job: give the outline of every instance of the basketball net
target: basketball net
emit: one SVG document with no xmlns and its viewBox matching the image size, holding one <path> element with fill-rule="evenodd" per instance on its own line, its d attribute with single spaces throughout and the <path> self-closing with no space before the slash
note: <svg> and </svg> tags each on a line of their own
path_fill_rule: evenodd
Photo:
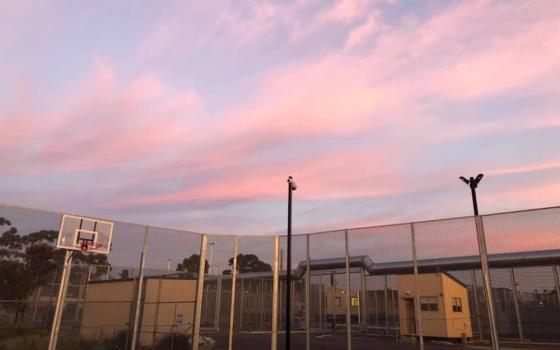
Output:
<svg viewBox="0 0 560 350">
<path fill-rule="evenodd" d="M 103 245 L 97 243 L 93 243 L 86 241 L 84 241 L 80 243 L 80 249 L 84 251 L 101 248 L 100 247 Z"/>
</svg>

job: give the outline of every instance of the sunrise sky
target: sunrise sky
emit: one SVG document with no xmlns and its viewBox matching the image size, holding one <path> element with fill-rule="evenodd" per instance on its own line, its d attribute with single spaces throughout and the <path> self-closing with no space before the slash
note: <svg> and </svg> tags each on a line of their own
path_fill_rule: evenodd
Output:
<svg viewBox="0 0 560 350">
<path fill-rule="evenodd" d="M 294 230 L 299 233 L 337 228 L 472 214 L 469 190 L 457 177 L 485 174 L 478 193 L 482 213 L 558 205 L 560 199 L 560 2 L 555 0 L 515 1 L 352 0 L 242 1 L 0 1 L 0 202 L 212 233 L 283 233 L 286 222 L 287 176 L 292 174 L 299 186 L 294 199 Z"/>
</svg>

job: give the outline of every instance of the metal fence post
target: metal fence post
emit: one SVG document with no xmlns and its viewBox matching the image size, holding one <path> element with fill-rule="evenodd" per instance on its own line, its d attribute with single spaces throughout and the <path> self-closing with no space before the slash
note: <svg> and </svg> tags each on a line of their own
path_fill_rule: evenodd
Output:
<svg viewBox="0 0 560 350">
<path fill-rule="evenodd" d="M 305 292 L 305 316 L 306 338 L 306 350 L 310 350 L 310 281 L 311 277 L 310 268 L 310 236 L 306 234 L 306 269 Z"/>
<path fill-rule="evenodd" d="M 367 314 L 367 281 L 365 275 L 365 269 L 362 265 L 360 272 L 361 270 L 361 278 L 362 296 L 360 299 L 361 318 L 361 322 L 365 325 L 369 324 L 368 320 L 369 318 Z"/>
<path fill-rule="evenodd" d="M 63 271 L 61 279 L 57 301 L 52 325 L 50 338 L 48 350 L 56 350 L 62 315 L 66 296 L 72 261 L 72 255 L 73 251 L 67 250 L 65 255 Z"/>
<path fill-rule="evenodd" d="M 230 305 L 229 329 L 228 340 L 228 350 L 232 350 L 233 340 L 233 329 L 235 314 L 235 299 L 236 289 L 237 267 L 238 245 L 239 236 L 234 236 L 234 249 L 233 254 L 232 273 L 231 288 Z"/>
<path fill-rule="evenodd" d="M 295 306 L 294 297 L 289 298 L 292 300 L 290 305 L 291 313 L 290 311 L 291 319 L 290 317 L 291 323 L 292 326 L 293 322 L 295 311 L 294 313 Z M 291 288 L 291 296 L 295 296 L 295 288 L 296 284 L 292 282 L 291 284 L 290 282 Z M 293 329 L 293 327 L 290 328 Z M 292 339 L 294 338 L 292 337 L 291 337 Z"/>
<path fill-rule="evenodd" d="M 228 343 L 228 350 L 231 350 L 233 346 L 233 323 L 235 319 L 235 283 L 237 279 L 237 252 L 239 244 L 239 237 L 235 236 L 233 239 L 233 262 L 231 266 L 231 290 L 229 312 L 229 320 Z"/>
<path fill-rule="evenodd" d="M 419 341 L 420 350 L 424 350 L 423 328 L 422 321 L 422 317 L 420 303 L 420 293 L 418 289 L 418 267 L 416 246 L 415 231 L 415 227 L 413 222 L 410 226 L 411 230 L 412 248 L 413 265 L 414 273 L 414 278 L 415 298 L 414 303 L 415 309 L 416 331 Z"/>
<path fill-rule="evenodd" d="M 215 317 L 214 315 L 215 323 L 215 331 L 219 333 L 219 328 L 221 307 L 222 281 L 222 275 L 219 275 L 217 279 L 216 295 L 215 308 Z"/>
<path fill-rule="evenodd" d="M 209 284 L 205 282 L 204 290 L 205 288 L 205 293 L 203 290 L 203 302 L 201 318 L 201 323 L 203 323 L 207 324 L 208 322 L 208 311 L 210 299 L 209 296 L 210 295 L 209 291 Z M 210 275 L 207 276 L 210 277 Z"/>
<path fill-rule="evenodd" d="M 377 329 L 379 326 L 379 314 L 378 295 L 378 290 L 376 289 L 374 289 L 374 301 L 375 319 L 375 323 Z"/>
<path fill-rule="evenodd" d="M 282 310 L 284 310 L 283 305 L 282 307 L 283 303 L 284 297 L 283 299 L 284 291 L 284 286 L 282 282 L 282 281 L 279 280 L 279 285 L 278 289 L 279 293 L 279 299 L 278 304 L 279 302 L 278 309 L 281 311 L 279 312 L 278 313 L 278 320 L 279 324 L 282 324 L 283 320 L 283 315 Z M 283 271 L 281 267 L 279 271 Z M 280 257 L 281 259 L 281 254 Z"/>
<path fill-rule="evenodd" d="M 351 338 L 352 338 L 351 327 L 351 307 L 350 284 L 350 272 L 349 251 L 349 247 L 348 230 L 345 230 L 345 259 L 346 281 L 346 317 L 347 339 L 347 349 L 350 350 L 352 349 Z"/>
<path fill-rule="evenodd" d="M 265 299 L 265 290 L 266 292 L 265 286 L 264 279 L 260 279 L 260 325 L 259 327 L 261 330 L 264 329 L 264 317 Z"/>
<path fill-rule="evenodd" d="M 478 294 L 478 290 L 475 272 L 474 268 L 473 270 L 471 270 L 473 285 L 474 292 L 475 312 L 478 328 L 479 334 L 479 338 L 482 342 L 483 338 L 483 332 L 481 322 L 481 318 L 479 309 Z"/>
<path fill-rule="evenodd" d="M 135 350 L 137 342 L 138 336 L 138 327 L 140 319 L 140 313 L 142 296 L 144 280 L 144 273 L 145 263 L 147 252 L 147 246 L 149 231 L 149 227 L 146 225 L 143 243 L 143 248 L 140 259 L 140 268 L 139 275 L 138 288 L 136 298 L 136 303 L 134 319 L 131 345 L 131 349 Z"/>
<path fill-rule="evenodd" d="M 384 276 L 384 300 L 385 316 L 386 330 L 386 334 L 388 337 L 390 332 L 389 329 L 390 325 L 389 324 L 389 320 L 388 301 L 388 281 L 386 273 Z"/>
<path fill-rule="evenodd" d="M 239 325 L 239 330 L 243 330 L 243 313 L 245 296 L 244 289 L 244 279 L 243 276 L 240 280 L 240 298 L 239 303 L 240 301 L 239 312 L 239 321 L 238 319 Z"/>
<path fill-rule="evenodd" d="M 319 275 L 319 284 L 318 289 L 319 301 L 318 305 L 319 321 L 319 329 L 323 330 L 323 306 L 324 302 L 323 291 L 323 284 L 322 275 Z"/>
<path fill-rule="evenodd" d="M 475 220 L 479 250 L 481 262 L 481 267 L 483 278 L 483 284 L 485 292 L 487 310 L 488 314 L 490 330 L 492 350 L 499 350 L 499 344 L 493 300 L 487 252 L 482 216 L 475 215 Z"/>
<path fill-rule="evenodd" d="M 399 338 L 401 330 L 400 325 L 401 305 L 401 304 L 398 299 L 398 293 L 394 293 L 396 292 L 394 291 L 391 292 L 391 297 L 393 308 L 396 313 L 397 317 L 394 317 L 395 336 L 397 344 L 399 342 Z"/>
<path fill-rule="evenodd" d="M 195 310 L 192 343 L 192 350 L 199 350 L 200 329 L 201 321 L 203 292 L 205 272 L 206 262 L 207 238 L 207 234 L 203 234 L 201 238 L 200 255 L 198 276 L 197 285 L 196 297 Z"/>
<path fill-rule="evenodd" d="M 518 330 L 518 334 L 521 342 L 525 341 L 524 340 L 522 322 L 521 317 L 518 300 L 517 289 L 517 284 L 515 278 L 515 272 L 513 266 L 510 270 L 513 295 L 514 306 L 516 315 L 516 317 Z"/>
<path fill-rule="evenodd" d="M 156 296 L 155 308 L 154 317 L 154 321 L 152 331 L 152 344 L 155 344 L 157 336 L 158 331 L 159 313 L 160 306 L 161 302 L 161 297 L 162 283 L 163 275 L 160 274 L 158 282 L 158 286 Z"/>
<path fill-rule="evenodd" d="M 331 279 L 332 295 L 331 299 L 332 303 L 332 331 L 336 333 L 336 314 L 337 316 L 336 309 L 336 273 L 333 271 L 331 271 Z"/>
<path fill-rule="evenodd" d="M 279 262 L 279 237 L 275 235 L 274 240 L 274 248 L 273 271 L 273 276 L 272 299 L 272 310 L 271 321 L 272 325 L 271 336 L 271 350 L 277 350 L 277 344 L 278 322 L 278 290 L 279 280 L 278 276 Z"/>
<path fill-rule="evenodd" d="M 560 283 L 558 273 L 558 267 L 557 265 L 553 265 L 553 271 L 555 284 L 557 297 L 558 299 L 558 305 L 560 309 Z"/>
</svg>

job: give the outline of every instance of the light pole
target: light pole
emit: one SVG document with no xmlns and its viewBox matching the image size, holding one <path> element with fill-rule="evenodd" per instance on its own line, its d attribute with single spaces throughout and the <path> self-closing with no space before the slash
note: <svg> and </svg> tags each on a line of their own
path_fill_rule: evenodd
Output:
<svg viewBox="0 0 560 350">
<path fill-rule="evenodd" d="M 214 245 L 217 243 L 215 242 L 209 242 L 208 245 L 210 245 L 210 251 L 209 264 L 208 275 L 212 275 L 211 274 L 213 259 L 213 253 Z"/>
<path fill-rule="evenodd" d="M 472 177 L 468 179 L 464 178 L 466 177 L 461 176 L 460 179 L 464 182 L 470 187 L 472 196 L 474 215 L 477 216 L 479 215 L 478 208 L 476 192 L 476 188 L 477 188 L 484 175 L 483 174 L 479 174 L 476 178 Z"/>
<path fill-rule="evenodd" d="M 287 256 L 286 293 L 286 301 L 285 310 L 286 318 L 285 333 L 286 331 L 285 348 L 286 350 L 290 350 L 290 338 L 291 316 L 291 294 L 290 296 L 291 288 L 291 256 L 292 216 L 292 191 L 294 191 L 298 188 L 296 184 L 290 175 L 287 180 L 288 184 L 288 215 L 287 238 Z"/>
<path fill-rule="evenodd" d="M 484 175 L 479 173 L 476 177 L 471 177 L 468 179 L 462 176 L 459 178 L 470 187 L 471 191 L 477 236 L 479 251 L 481 262 L 481 268 L 483 279 L 483 284 L 485 292 L 486 303 L 488 315 L 491 340 L 491 345 L 493 350 L 499 350 L 499 344 L 495 314 L 492 295 L 492 290 L 489 269 L 487 250 L 483 225 L 482 219 L 479 215 L 476 192 L 476 188 L 477 188 Z"/>
</svg>

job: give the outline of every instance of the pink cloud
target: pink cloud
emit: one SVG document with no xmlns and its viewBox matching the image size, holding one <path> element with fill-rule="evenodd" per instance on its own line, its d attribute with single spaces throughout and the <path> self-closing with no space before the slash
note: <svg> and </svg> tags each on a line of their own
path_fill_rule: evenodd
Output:
<svg viewBox="0 0 560 350">
<path fill-rule="evenodd" d="M 555 19 L 542 20 L 531 17 L 523 24 L 523 31 L 510 34 L 518 20 L 492 3 L 478 2 L 453 7 L 424 23 L 411 21 L 402 29 L 384 31 L 379 45 L 363 56 L 334 53 L 315 61 L 282 66 L 268 71 L 251 96 L 223 112 L 225 121 L 219 125 L 218 134 L 223 141 L 216 147 L 208 146 L 203 154 L 189 157 L 192 163 L 225 168 L 227 173 L 191 187 L 171 193 L 124 200 L 125 205 L 136 203 L 173 203 L 192 200 L 211 200 L 229 198 L 254 198 L 275 196 L 280 174 L 296 175 L 309 185 L 301 195 L 311 198 L 333 198 L 347 196 L 381 196 L 412 191 L 417 184 L 393 174 L 406 171 L 405 164 L 417 154 L 417 149 L 432 143 L 506 130 L 521 130 L 544 124 L 539 114 L 530 119 L 505 124 L 494 121 L 482 122 L 458 128 L 453 118 L 442 120 L 421 113 L 422 119 L 410 117 L 421 112 L 422 99 L 434 95 L 446 99 L 465 99 L 506 92 L 530 85 L 535 79 L 558 70 L 555 60 L 545 60 L 533 71 L 530 64 L 539 60 L 539 55 L 530 50 L 522 57 L 527 66 L 519 68 L 514 74 L 497 68 L 516 58 L 518 52 L 533 42 L 541 49 L 554 54 L 555 38 L 538 40 L 556 25 Z M 260 151 L 276 147 L 283 142 L 308 138 L 355 134 L 380 127 L 386 128 L 390 134 L 409 133 L 410 139 L 400 139 L 394 135 L 388 136 L 382 153 L 375 149 L 362 152 L 345 148 L 337 154 L 305 156 L 287 163 L 284 159 L 270 159 L 265 169 L 238 170 L 253 165 L 252 157 Z M 491 37 L 483 35 L 489 23 L 501 22 L 505 33 Z M 372 164 L 382 164 L 386 172 L 362 165 L 364 159 L 371 159 Z M 341 169 L 359 169 L 342 177 L 336 173 Z M 474 28 L 466 24 L 475 21 L 485 24 Z M 358 184 L 349 189 L 342 186 L 347 181 Z M 177 173 L 167 172 L 161 176 L 173 178 Z M 458 41 L 469 43 L 469 47 L 457 46 Z M 547 117 L 547 123 L 555 123 L 555 117 Z M 428 67 L 420 63 L 430 61 L 436 62 Z M 465 72 L 475 72 L 472 80 Z M 290 169 L 300 169 L 299 175 Z M 386 163 L 396 164 L 387 168 Z"/>
<path fill-rule="evenodd" d="M 291 26 L 297 25 L 298 21 L 299 11 L 309 5 L 307 1 L 284 2 L 273 4 L 269 2 L 256 1 L 236 2 L 206 1 L 196 1 L 187 3 L 176 3 L 168 9 L 164 13 L 149 30 L 139 47 L 138 54 L 141 59 L 151 59 L 162 55 L 178 57 L 206 46 L 224 48 L 224 39 L 229 45 L 233 45 L 237 48 L 257 43 L 267 37 L 267 35 L 277 30 L 283 30 L 288 31 Z"/>
<path fill-rule="evenodd" d="M 443 98 L 458 99 L 479 97 L 514 90 L 545 78 L 558 69 L 559 38 L 547 34 L 555 31 L 559 24 L 555 9 L 547 13 L 544 6 L 533 6 L 523 12 L 510 5 L 491 2 L 470 2 L 451 6 L 426 22 L 409 19 L 396 29 L 386 26 L 383 34 L 376 39 L 376 47 L 364 56 L 370 71 L 379 72 L 374 83 L 409 100 L 426 96 L 437 95 Z M 494 23 L 500 23 L 499 28 L 495 27 Z"/>
<path fill-rule="evenodd" d="M 529 164 L 515 167 L 494 169 L 487 171 L 487 174 L 492 175 L 506 175 L 526 173 L 541 171 L 546 170 L 560 169 L 560 160 L 556 160 L 554 161 L 545 162 L 543 163 Z"/>
<path fill-rule="evenodd" d="M 359 0 L 338 0 L 334 2 L 332 7 L 324 10 L 317 15 L 317 20 L 320 22 L 347 22 L 352 21 L 362 16 L 367 7 L 369 1 Z"/>
<path fill-rule="evenodd" d="M 5 139 L 2 145 L 6 151 L 21 155 L 23 151 L 22 147 L 31 141 L 41 145 L 30 153 L 26 151 L 25 157 L 30 160 L 25 171 L 80 171 L 87 171 L 110 167 L 123 162 L 132 162 L 153 156 L 179 143 L 189 134 L 188 117 L 197 107 L 199 98 L 194 91 L 172 91 L 160 81 L 148 75 L 140 77 L 130 83 L 121 83 L 110 65 L 96 60 L 95 73 L 90 80 L 81 82 L 79 88 L 72 91 L 70 98 L 62 97 L 53 110 L 32 112 L 24 118 L 19 110 L 7 111 L 2 119 L 11 125 L 11 137 Z M 38 97 L 32 96 L 27 104 L 18 103 L 19 106 L 39 105 Z M 9 166 L 12 172 L 19 172 L 21 164 L 15 163 Z"/>
<path fill-rule="evenodd" d="M 380 26 L 378 18 L 379 14 L 375 13 L 370 15 L 369 15 L 366 21 L 355 28 L 349 34 L 345 44 L 345 49 L 349 50 L 358 45 L 372 35 L 378 31 Z"/>
<path fill-rule="evenodd" d="M 358 129 L 374 125 L 392 123 L 397 125 L 405 121 L 417 123 L 404 116 L 419 113 L 417 109 L 423 98 L 434 95 L 450 99 L 462 99 L 501 93 L 527 86 L 547 75 L 551 75 L 558 70 L 558 39 L 546 34 L 554 31 L 558 24 L 556 19 L 539 20 L 531 18 L 522 26 L 523 31 L 490 39 L 484 32 L 489 23 L 500 22 L 506 33 L 517 24 L 518 20 L 509 20 L 511 13 L 492 3 L 477 2 L 456 6 L 425 23 L 412 22 L 403 29 L 387 30 L 379 40 L 379 45 L 363 57 L 333 54 L 318 61 L 278 68 L 268 73 L 258 88 L 258 93 L 233 111 L 232 121 L 225 125 L 233 131 L 272 129 L 278 132 L 297 134 L 330 132 L 337 133 L 352 132 Z M 459 136 L 458 129 L 439 120 L 430 123 L 430 117 L 425 116 L 422 127 L 442 129 L 442 134 Z M 494 124 L 473 126 L 473 133 L 483 129 L 501 127 Z M 485 24 L 479 28 L 473 28 L 468 24 L 477 21 Z M 523 65 L 514 68 L 510 62 L 518 62 L 519 57 Z M 547 59 L 543 60 L 536 52 L 546 52 Z M 457 42 L 469 42 L 469 47 L 457 46 Z M 348 40 L 358 40 L 358 37 L 350 35 Z M 436 63 L 428 66 L 423 61 Z M 367 32 L 357 33 L 367 37 Z M 470 135 L 465 130 L 459 133 Z"/>
<path fill-rule="evenodd" d="M 332 199 L 348 197 L 380 197 L 397 194 L 410 189 L 412 184 L 406 181 L 402 177 L 391 175 L 399 171 L 400 164 L 397 153 L 366 150 L 356 150 L 346 153 L 334 152 L 324 153 L 317 157 L 303 155 L 291 157 L 290 162 L 272 162 L 266 167 L 252 167 L 245 165 L 227 168 L 227 172 L 184 189 L 163 194 L 132 196 L 113 203 L 117 207 L 178 203 L 194 201 L 229 200 L 239 198 L 273 198 L 284 196 L 283 187 L 287 174 L 291 174 L 303 185 L 296 195 L 300 198 L 311 199 Z M 214 159 L 218 164 L 228 164 L 229 152 L 221 152 L 222 159 Z M 344 171 L 344 169 L 355 169 L 352 171 Z M 369 161 L 364 165 L 364 159 Z"/>
<path fill-rule="evenodd" d="M 314 55 L 293 56 L 292 62 L 274 65 L 250 77 L 256 81 L 247 94 L 223 108 L 210 113 L 203 109 L 203 98 L 191 89 L 176 89 L 156 73 L 145 70 L 126 80 L 117 65 L 94 59 L 95 69 L 65 91 L 61 88 L 50 93 L 48 101 L 33 89 L 33 79 L 13 78 L 13 106 L 0 107 L 0 121 L 11 126 L 0 141 L 0 151 L 20 161 L 8 163 L 6 171 L 12 175 L 96 171 L 131 166 L 125 189 L 149 187 L 149 192 L 135 191 L 133 195 L 120 195 L 110 205 L 118 207 L 218 200 L 285 196 L 281 187 L 287 175 L 293 175 L 303 184 L 297 196 L 307 199 L 332 199 L 348 197 L 383 197 L 413 192 L 426 178 L 455 178 L 460 169 L 452 165 L 441 171 L 415 168 L 414 180 L 408 176 L 430 145 L 452 141 L 507 131 L 558 126 L 558 115 L 549 109 L 539 110 L 507 122 L 492 120 L 461 124 L 454 114 L 442 116 L 431 107 L 454 102 L 475 101 L 481 97 L 523 95 L 529 92 L 555 93 L 560 62 L 559 35 L 552 35 L 560 25 L 557 8 L 538 4 L 522 7 L 498 2 L 482 1 L 451 4 L 427 20 L 411 16 L 398 23 L 387 23 L 367 2 L 335 1 L 332 8 L 320 8 L 306 17 L 297 12 L 317 4 L 307 1 L 285 5 L 251 4 L 243 11 L 233 5 L 222 8 L 214 2 L 198 2 L 192 14 L 172 8 L 153 26 L 131 61 L 175 54 L 183 60 L 189 50 L 221 46 L 241 51 L 240 46 L 263 43 L 279 30 L 280 46 L 291 47 L 290 38 L 297 37 Z M 536 165 L 524 158 L 512 165 L 506 158 L 487 172 L 496 176 L 557 168 L 555 158 Z M 559 195 L 555 184 L 519 192 L 531 203 L 551 202 Z M 341 40 L 324 50 L 314 50 L 313 35 L 345 27 Z M 493 196 L 493 202 L 513 200 L 514 195 Z M 338 146 L 321 150 L 331 140 Z M 376 45 L 365 45 L 374 34 Z M 433 187 L 448 185 L 441 179 Z"/>
<path fill-rule="evenodd" d="M 285 67 L 270 72 L 257 89 L 255 95 L 232 111 L 228 111 L 231 115 L 223 126 L 227 132 L 243 132 L 249 130 L 273 130 L 277 133 L 301 134 L 344 133 L 356 131 L 370 120 L 371 114 L 380 102 L 382 96 L 370 86 L 367 77 L 363 74 L 362 65 L 356 60 L 352 66 L 346 59 L 336 56 L 316 63 Z"/>
<path fill-rule="evenodd" d="M 496 191 L 492 191 L 484 195 L 485 199 L 488 203 L 500 203 L 501 210 L 511 210 L 523 208 L 533 208 L 553 206 L 558 205 L 558 199 L 560 195 L 560 181 L 540 181 L 535 177 L 530 182 L 521 187 L 518 183 L 505 185 Z"/>
</svg>

